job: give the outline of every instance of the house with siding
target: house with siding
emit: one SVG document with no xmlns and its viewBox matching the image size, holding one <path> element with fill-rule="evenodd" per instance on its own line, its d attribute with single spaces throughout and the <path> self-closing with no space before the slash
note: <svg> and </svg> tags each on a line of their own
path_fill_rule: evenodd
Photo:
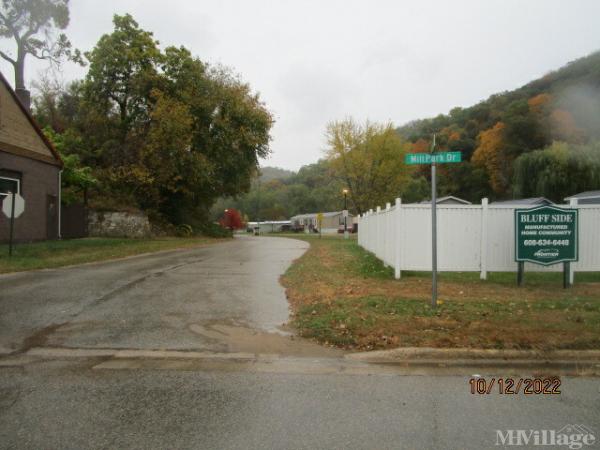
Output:
<svg viewBox="0 0 600 450">
<path fill-rule="evenodd" d="M 25 200 L 25 212 L 15 220 L 14 237 L 16 241 L 30 241 L 60 238 L 60 176 L 63 164 L 59 155 L 30 114 L 29 104 L 23 104 L 4 76 L 0 72 L 0 202 L 10 201 L 10 193 L 16 190 Z M 9 221 L 5 215 L 0 212 L 0 242 L 6 242 L 9 237 Z"/>
<path fill-rule="evenodd" d="M 324 212 L 321 226 L 323 233 L 337 233 L 344 225 L 344 220 L 343 211 L 336 211 L 332 212 Z M 293 229 L 304 229 L 306 232 L 318 229 L 318 213 L 310 213 L 308 214 L 302 214 L 291 217 L 290 221 Z M 352 230 L 353 226 L 353 215 L 349 213 L 347 220 L 347 226 L 348 230 Z"/>
<path fill-rule="evenodd" d="M 577 204 L 582 205 L 600 205 L 600 190 L 596 190 L 594 191 L 587 191 L 576 194 L 571 196 L 564 199 L 567 204 L 573 199 L 577 200 Z"/>
</svg>

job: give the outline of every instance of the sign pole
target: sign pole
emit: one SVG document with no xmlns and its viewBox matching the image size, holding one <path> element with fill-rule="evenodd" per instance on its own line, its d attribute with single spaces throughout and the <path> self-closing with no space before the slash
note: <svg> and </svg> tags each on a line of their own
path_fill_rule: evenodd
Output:
<svg viewBox="0 0 600 450">
<path fill-rule="evenodd" d="M 427 164 L 431 164 L 431 174 L 432 194 L 431 198 L 432 236 L 432 308 L 437 308 L 437 197 L 436 174 L 436 167 L 437 163 L 460 163 L 462 160 L 462 154 L 460 151 L 435 153 L 436 135 L 434 132 L 430 153 L 409 153 L 405 155 L 405 164 L 410 165 Z"/>
<path fill-rule="evenodd" d="M 567 261 L 563 263 L 563 288 L 566 289 L 570 287 L 570 262 Z"/>
<path fill-rule="evenodd" d="M 11 199 L 12 199 L 11 210 L 9 240 L 9 257 L 12 257 L 13 249 L 13 237 L 14 227 L 15 205 L 15 194 L 16 193 L 12 192 Z"/>
<path fill-rule="evenodd" d="M 524 262 L 518 262 L 517 282 L 517 283 L 519 287 L 522 286 L 523 282 L 524 272 Z"/>
<path fill-rule="evenodd" d="M 437 213 L 437 198 L 436 175 L 436 164 L 434 159 L 432 159 L 431 168 L 432 199 L 431 201 L 432 221 L 432 307 L 434 310 L 437 306 Z M 435 150 L 435 144 L 436 136 L 434 133 L 431 151 L 432 155 Z"/>
</svg>

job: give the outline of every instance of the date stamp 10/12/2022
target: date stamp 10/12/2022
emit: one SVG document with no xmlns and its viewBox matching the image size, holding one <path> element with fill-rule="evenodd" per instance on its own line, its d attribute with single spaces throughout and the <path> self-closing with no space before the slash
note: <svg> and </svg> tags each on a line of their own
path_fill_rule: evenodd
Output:
<svg viewBox="0 0 600 450">
<path fill-rule="evenodd" d="M 489 395 L 495 393 L 503 395 L 516 395 L 520 394 L 529 395 L 557 395 L 561 394 L 560 386 L 562 381 L 558 377 L 538 378 L 490 378 L 474 377 L 469 379 L 470 390 L 471 394 Z"/>
</svg>

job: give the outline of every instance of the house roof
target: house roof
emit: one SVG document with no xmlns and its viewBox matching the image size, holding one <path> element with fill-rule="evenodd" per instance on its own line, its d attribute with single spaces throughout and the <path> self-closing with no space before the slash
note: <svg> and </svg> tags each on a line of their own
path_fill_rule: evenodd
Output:
<svg viewBox="0 0 600 450">
<path fill-rule="evenodd" d="M 472 204 L 472 203 L 466 200 L 450 195 L 451 196 L 446 196 L 439 198 L 436 199 L 436 204 L 439 204 L 453 201 L 457 203 L 468 205 Z M 432 200 L 426 200 L 419 202 L 422 204 L 430 204 Z"/>
<path fill-rule="evenodd" d="M 533 197 L 535 198 L 515 199 L 493 202 L 490 204 L 497 205 L 542 205 L 555 204 L 552 201 L 544 197 Z"/>
<path fill-rule="evenodd" d="M 316 217 L 318 213 L 308 213 L 306 214 L 302 214 L 291 217 L 291 219 L 289 220 L 300 219 Z M 336 211 L 332 212 L 323 212 L 323 217 L 333 217 L 339 215 L 340 215 L 344 212 L 342 211 Z M 349 213 L 347 216 L 352 217 L 353 215 Z"/>
<path fill-rule="evenodd" d="M 600 190 L 595 190 L 593 191 L 587 191 L 583 192 L 564 198 L 565 202 L 573 198 L 579 199 L 596 198 L 600 198 Z"/>
<path fill-rule="evenodd" d="M 291 225 L 291 221 L 287 220 L 289 221 L 260 221 L 261 226 L 262 225 Z M 248 225 L 257 225 L 260 222 L 255 221 L 250 221 L 249 220 Z"/>
<path fill-rule="evenodd" d="M 51 162 L 47 160 L 32 154 L 34 152 L 28 152 L 28 157 L 31 159 L 39 159 L 44 162 L 56 165 L 62 168 L 63 166 L 63 162 L 59 154 L 42 130 L 29 111 L 23 105 L 12 87 L 0 71 L 0 82 L 3 83 L 9 93 L 34 130 L 39 136 L 54 158 L 55 161 Z M 3 150 L 9 153 L 13 153 L 11 151 Z M 20 157 L 25 155 L 19 154 Z"/>
</svg>

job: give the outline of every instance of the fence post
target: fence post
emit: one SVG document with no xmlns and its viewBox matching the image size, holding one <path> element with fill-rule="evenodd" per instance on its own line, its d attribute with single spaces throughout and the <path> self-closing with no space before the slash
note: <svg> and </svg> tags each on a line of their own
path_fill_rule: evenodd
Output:
<svg viewBox="0 0 600 450">
<path fill-rule="evenodd" d="M 377 231 L 375 245 L 375 254 L 378 258 L 382 259 L 380 254 L 381 230 L 381 207 L 377 205 L 376 212 L 376 219 L 377 223 L 376 228 Z"/>
<path fill-rule="evenodd" d="M 570 263 L 569 266 L 569 284 L 571 287 L 574 283 L 574 263 Z M 576 208 L 578 204 L 578 199 L 576 198 L 571 198 L 569 204 L 571 208 Z M 579 240 L 578 243 L 579 245 Z"/>
<path fill-rule="evenodd" d="M 401 279 L 401 214 L 401 199 L 396 197 L 395 204 L 396 208 L 394 216 L 392 220 L 394 233 L 395 233 L 395 261 L 394 265 L 395 273 L 395 279 Z"/>
<path fill-rule="evenodd" d="M 368 249 L 369 251 L 374 253 L 373 241 L 373 237 L 375 233 L 375 228 L 376 222 L 374 222 L 373 211 L 373 209 L 369 209 L 369 225 L 370 223 L 369 232 L 369 245 Z"/>
<path fill-rule="evenodd" d="M 387 255 L 387 248 L 386 243 L 390 238 L 390 219 L 391 213 L 390 215 L 391 203 L 386 201 L 386 209 L 385 220 L 383 224 L 384 225 L 384 229 L 382 243 L 382 254 L 385 268 L 391 266 L 386 260 L 385 256 Z"/>
<path fill-rule="evenodd" d="M 481 232 L 480 255 L 480 268 L 481 270 L 480 277 L 483 281 L 487 279 L 487 258 L 488 224 L 488 198 L 483 198 L 481 202 L 482 207 L 481 224 Z"/>
<path fill-rule="evenodd" d="M 357 241 L 359 246 L 361 246 L 361 232 L 360 234 L 361 222 L 362 214 L 358 214 L 357 220 L 358 228 L 359 231 L 358 232 Z"/>
</svg>

